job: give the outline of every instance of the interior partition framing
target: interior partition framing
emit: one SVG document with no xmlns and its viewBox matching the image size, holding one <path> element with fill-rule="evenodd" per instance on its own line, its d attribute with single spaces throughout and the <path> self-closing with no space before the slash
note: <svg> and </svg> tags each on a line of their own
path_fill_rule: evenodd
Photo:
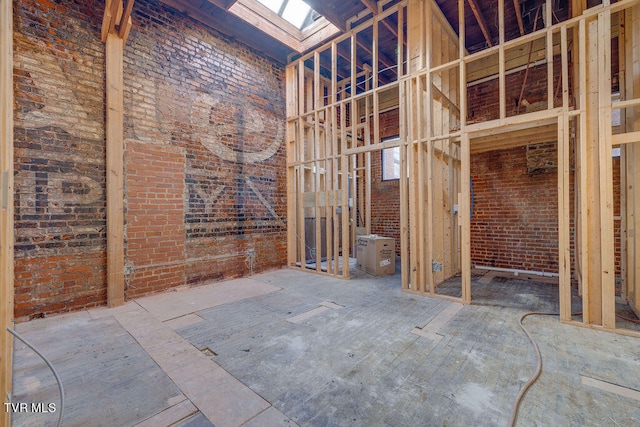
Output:
<svg viewBox="0 0 640 427">
<path fill-rule="evenodd" d="M 334 41 L 292 62 L 287 68 L 289 208 L 289 266 L 347 278 L 349 274 L 348 258 L 358 230 L 368 232 L 368 217 L 357 210 L 368 210 L 366 195 L 370 170 L 365 155 L 398 144 L 401 158 L 400 207 L 402 290 L 440 297 L 437 284 L 456 274 L 462 274 L 460 296 L 454 300 L 471 303 L 470 216 L 470 162 L 474 153 L 544 142 L 558 142 L 558 224 L 559 296 L 562 321 L 589 327 L 617 331 L 615 323 L 612 146 L 626 146 L 626 183 L 639 179 L 630 156 L 637 156 L 640 95 L 638 0 L 623 0 L 612 5 L 607 1 L 590 8 L 574 6 L 574 16 L 558 23 L 552 15 L 552 0 L 546 2 L 545 27 L 507 41 L 504 32 L 504 0 L 495 1 L 499 17 L 499 44 L 471 53 L 465 51 L 465 1 L 458 0 L 459 29 L 455 32 L 434 2 L 407 0 L 388 9 Z M 546 65 L 546 98 L 535 111 L 506 110 L 507 76 L 524 63 L 521 52 L 534 48 Z M 492 69 L 498 83 L 499 111 L 496 117 L 477 123 L 469 119 L 467 89 L 470 78 L 477 79 Z M 637 306 L 635 284 L 638 266 L 635 236 L 636 212 L 631 200 L 640 200 L 627 184 L 626 225 L 625 290 Z M 388 93 L 394 95 L 399 112 L 400 140 L 387 145 L 379 140 L 379 105 Z M 379 38 L 378 31 L 394 23 L 395 76 L 380 74 L 380 56 L 388 57 L 389 38 Z M 618 38 L 622 100 L 612 105 L 612 42 Z M 583 298 L 583 316 L 578 322 L 571 313 L 572 282 L 577 282 Z M 625 125 L 613 128 L 611 118 L 613 109 L 621 110 Z M 575 165 L 575 201 L 569 199 L 572 161 Z M 576 239 L 571 236 L 570 213 L 573 207 L 576 217 Z M 361 55 L 362 49 L 372 49 L 369 57 Z M 572 241 L 576 249 L 572 264 Z"/>
</svg>

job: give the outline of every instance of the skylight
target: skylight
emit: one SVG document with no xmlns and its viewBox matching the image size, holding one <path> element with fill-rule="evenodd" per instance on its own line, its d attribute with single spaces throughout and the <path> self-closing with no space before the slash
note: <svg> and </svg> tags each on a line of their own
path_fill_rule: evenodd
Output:
<svg viewBox="0 0 640 427">
<path fill-rule="evenodd" d="M 284 19 L 299 29 L 301 29 L 312 22 L 312 16 L 314 11 L 302 0 L 257 0 L 257 1 L 270 9 Z"/>
</svg>

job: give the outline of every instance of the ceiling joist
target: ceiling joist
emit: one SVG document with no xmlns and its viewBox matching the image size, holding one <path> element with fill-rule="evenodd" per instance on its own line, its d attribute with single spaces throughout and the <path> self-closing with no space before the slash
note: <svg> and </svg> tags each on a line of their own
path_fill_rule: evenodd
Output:
<svg viewBox="0 0 640 427">
<path fill-rule="evenodd" d="M 376 0 L 361 0 L 361 2 L 374 14 L 372 15 L 377 15 L 378 13 L 378 8 Z"/>
</svg>

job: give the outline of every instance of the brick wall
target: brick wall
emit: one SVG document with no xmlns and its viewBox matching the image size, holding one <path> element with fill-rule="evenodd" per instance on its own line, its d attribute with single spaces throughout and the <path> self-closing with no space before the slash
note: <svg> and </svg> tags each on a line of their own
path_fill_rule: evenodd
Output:
<svg viewBox="0 0 640 427">
<path fill-rule="evenodd" d="M 471 252 L 472 264 L 495 267 L 551 272 L 558 272 L 558 255 L 557 242 L 558 236 L 557 205 L 557 166 L 537 169 L 527 162 L 527 146 L 511 149 L 475 154 L 471 155 L 471 169 L 473 188 L 473 214 L 471 222 Z M 555 144 L 545 144 L 537 150 L 550 155 L 547 157 L 555 161 Z M 543 154 L 538 152 L 535 157 L 539 159 Z"/>
<path fill-rule="evenodd" d="M 371 174 L 372 178 L 371 193 L 372 200 L 371 213 L 371 233 L 387 237 L 395 238 L 396 254 L 400 255 L 400 194 L 399 179 L 382 181 L 382 151 L 371 153 Z M 382 139 L 390 137 L 397 136 L 399 132 L 399 110 L 395 109 L 381 114 L 380 119 L 380 135 Z"/>
<path fill-rule="evenodd" d="M 539 111 L 547 108 L 547 64 L 530 67 L 528 70 L 521 70 L 505 75 L 506 116 L 508 117 L 530 112 Z M 479 122 L 499 119 L 499 100 L 498 77 L 469 86 L 467 90 L 468 102 L 468 120 Z M 554 107 L 560 107 L 562 102 L 561 93 L 558 89 L 558 84 L 561 84 L 561 66 L 560 57 L 556 56 L 554 60 Z M 524 91 L 522 88 L 523 82 L 525 82 Z M 522 91 L 522 101 L 519 100 Z"/>
<path fill-rule="evenodd" d="M 79 1 L 25 1 L 14 1 L 14 73 L 15 111 L 15 223 L 16 231 L 15 254 L 15 314 L 17 318 L 39 317 L 49 313 L 104 304 L 106 300 L 104 116 L 104 48 L 99 38 L 101 14 L 98 6 Z"/>
<path fill-rule="evenodd" d="M 286 261 L 286 178 L 284 148 L 284 67 L 171 10 L 156 0 L 138 0 L 134 6 L 133 27 L 124 52 L 125 116 L 125 273 L 127 298 L 173 287 L 247 275 L 251 264 L 254 272 L 283 266 Z M 106 303 L 104 47 L 99 37 L 104 1 L 18 0 L 14 7 L 15 76 L 16 262 L 16 317 L 24 319 Z M 254 249 L 257 257 L 250 265 L 247 250 Z"/>
<path fill-rule="evenodd" d="M 174 286 L 243 276 L 249 273 L 248 249 L 255 249 L 254 272 L 283 266 L 286 262 L 286 179 L 284 137 L 284 71 L 282 67 L 194 21 L 184 19 L 154 1 L 136 3 L 133 27 L 125 54 L 125 108 L 132 113 L 125 115 L 126 157 L 131 159 L 126 168 L 127 194 L 126 241 L 140 245 L 127 248 L 127 294 L 135 295 Z M 153 210 L 156 202 L 147 194 L 138 205 L 130 192 L 141 174 L 151 181 L 164 183 L 158 191 L 167 196 L 157 206 L 162 214 L 148 220 L 164 222 L 163 231 L 149 229 L 137 219 Z M 137 155 L 156 158 L 157 162 L 136 160 Z M 174 248 L 163 253 L 155 249 L 159 245 Z"/>
</svg>

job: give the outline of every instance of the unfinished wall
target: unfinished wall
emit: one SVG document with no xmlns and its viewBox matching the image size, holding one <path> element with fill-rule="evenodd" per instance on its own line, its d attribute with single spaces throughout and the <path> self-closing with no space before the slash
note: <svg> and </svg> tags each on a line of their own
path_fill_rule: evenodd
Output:
<svg viewBox="0 0 640 427">
<path fill-rule="evenodd" d="M 14 15 L 15 169 L 15 221 L 16 233 L 15 256 L 15 316 L 19 318 L 104 304 L 106 300 L 104 113 L 104 47 L 99 39 L 102 2 L 57 2 L 25 0 L 14 2 Z"/>
<path fill-rule="evenodd" d="M 528 147 L 521 147 L 475 154 L 471 155 L 471 167 L 473 191 L 473 209 L 471 221 L 471 251 L 473 264 L 492 267 L 509 268 L 557 273 L 558 269 L 558 253 L 557 184 L 556 143 L 534 146 L 536 161 L 531 154 L 527 155 Z"/>
<path fill-rule="evenodd" d="M 507 117 L 519 114 L 543 110 L 547 108 L 547 64 L 532 66 L 527 70 L 523 69 L 505 75 L 506 111 Z M 499 99 L 498 80 L 496 75 L 495 78 L 477 83 L 471 82 L 467 90 L 469 109 L 469 115 L 468 120 L 475 122 L 482 122 L 499 118 Z M 554 88 L 557 88 L 560 81 L 561 66 L 559 56 L 554 59 Z M 561 92 L 558 87 L 554 94 L 554 105 L 558 107 L 561 103 Z M 522 91 L 522 99 L 519 98 Z M 522 87 L 524 82 L 524 91 Z"/>
<path fill-rule="evenodd" d="M 476 265 L 558 273 L 557 241 L 558 237 L 557 198 L 557 148 L 555 142 L 545 144 L 537 144 L 506 150 L 498 150 L 471 155 L 471 168 L 474 197 L 474 210 L 471 222 L 471 243 L 472 263 Z M 469 86 L 468 93 L 471 120 L 481 122 L 497 117 L 499 105 L 496 79 Z M 546 106 L 546 65 L 529 68 L 523 98 L 528 101 L 520 106 L 520 113 L 534 111 Z M 615 257 L 616 275 L 620 275 L 620 224 L 619 215 L 620 195 L 619 158 L 613 158 L 614 208 Z M 514 102 L 507 107 L 508 114 L 515 114 L 525 70 L 506 76 L 508 98 Z M 572 255 L 574 246 L 573 212 L 571 217 Z M 554 61 L 557 85 L 558 61 Z"/>
<path fill-rule="evenodd" d="M 282 68 L 252 51 L 150 2 L 136 3 L 133 28 L 125 54 L 125 112 L 125 120 L 127 201 L 126 226 L 126 263 L 128 296 L 158 290 L 179 284 L 194 284 L 211 279 L 217 280 L 245 275 L 249 272 L 248 249 L 255 249 L 254 271 L 283 266 L 286 254 L 284 218 L 286 210 L 284 151 L 281 147 L 284 140 L 284 93 Z M 140 178 L 156 185 L 137 201 Z"/>
<path fill-rule="evenodd" d="M 396 254 L 400 255 L 400 194 L 399 179 L 382 181 L 382 151 L 372 153 L 371 158 L 371 175 L 372 179 L 371 192 L 372 205 L 371 206 L 371 233 L 387 237 L 395 238 Z M 380 123 L 380 135 L 381 139 L 397 136 L 399 133 L 399 110 L 395 109 L 381 114 Z"/>
<path fill-rule="evenodd" d="M 127 298 L 178 286 L 247 275 L 251 266 L 255 272 L 284 265 L 286 254 L 285 224 L 284 113 L 283 67 L 154 1 L 139 0 L 134 5 L 133 28 L 124 51 L 125 121 L 125 273 Z M 105 211 L 104 48 L 99 35 L 104 2 L 57 2 L 25 0 L 15 4 L 16 183 L 16 318 L 27 318 L 106 303 Z M 247 250 L 254 249 L 257 257 L 249 261 Z"/>
</svg>

